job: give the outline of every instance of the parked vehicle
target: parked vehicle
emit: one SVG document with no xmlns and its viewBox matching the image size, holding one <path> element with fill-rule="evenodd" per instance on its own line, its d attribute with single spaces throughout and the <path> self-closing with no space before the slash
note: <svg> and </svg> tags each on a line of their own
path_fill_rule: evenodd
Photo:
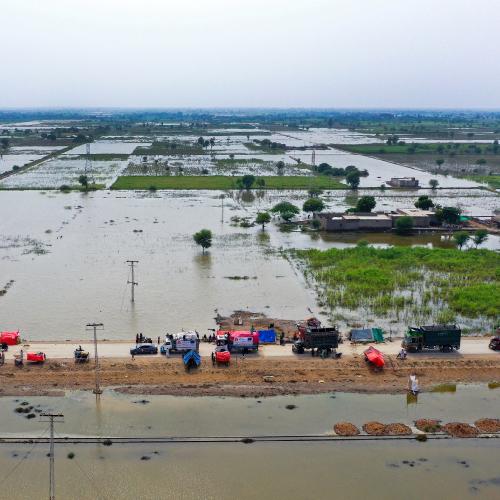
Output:
<svg viewBox="0 0 500 500">
<path fill-rule="evenodd" d="M 246 353 L 247 352 L 258 351 L 259 347 L 259 334 L 255 331 L 227 331 L 219 330 L 217 333 L 216 340 L 219 341 L 224 338 L 227 343 L 228 351 L 233 353 L 233 351 Z"/>
<path fill-rule="evenodd" d="M 21 343 L 21 339 L 20 336 L 19 331 L 11 331 L 13 332 L 3 331 L 5 332 L 0 332 L 0 345 L 7 347 L 8 346 L 12 346 Z"/>
<path fill-rule="evenodd" d="M 216 346 L 215 350 L 212 354 L 212 363 L 218 365 L 223 364 L 229 366 L 230 362 L 231 354 L 228 349 L 227 345 L 222 344 Z"/>
<path fill-rule="evenodd" d="M 158 349 L 156 345 L 152 344 L 140 344 L 135 347 L 130 349 L 130 354 L 133 355 L 139 355 L 156 354 L 158 353 Z"/>
<path fill-rule="evenodd" d="M 492 337 L 489 343 L 488 347 L 493 350 L 500 350 L 500 335 L 498 336 Z"/>
<path fill-rule="evenodd" d="M 440 349 L 441 352 L 449 352 L 455 349 L 460 349 L 461 335 L 461 329 L 456 325 L 429 325 L 431 326 L 409 327 L 409 328 L 402 342 L 402 347 L 411 352 L 421 351 L 424 349 Z"/>
<path fill-rule="evenodd" d="M 339 343 L 339 333 L 336 327 L 309 327 L 301 328 L 299 325 L 298 336 L 292 347 L 292 351 L 299 354 L 303 354 L 306 349 L 311 349 L 311 356 L 320 355 L 324 357 L 330 356 L 333 350 L 337 348 Z"/>
<path fill-rule="evenodd" d="M 198 333 L 193 331 L 187 332 L 182 332 L 174 334 L 169 334 L 165 336 L 165 340 L 164 345 L 160 346 L 160 350 L 161 354 L 166 354 L 167 348 L 171 354 L 176 352 L 183 353 L 193 350 L 197 352 L 199 351 L 199 337 Z"/>
<path fill-rule="evenodd" d="M 89 352 L 83 350 L 81 346 L 79 346 L 74 352 L 74 357 L 75 363 L 85 363 L 89 361 Z"/>
<path fill-rule="evenodd" d="M 31 363 L 44 363 L 46 359 L 46 357 L 45 353 L 41 352 L 28 352 L 26 356 L 27 361 Z"/>
</svg>

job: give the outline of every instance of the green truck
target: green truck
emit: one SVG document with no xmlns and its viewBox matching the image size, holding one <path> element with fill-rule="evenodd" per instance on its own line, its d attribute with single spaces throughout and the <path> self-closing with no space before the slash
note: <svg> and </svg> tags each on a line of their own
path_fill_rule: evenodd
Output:
<svg viewBox="0 0 500 500">
<path fill-rule="evenodd" d="M 457 325 L 431 325 L 429 326 L 409 327 L 409 328 L 403 340 L 402 345 L 407 351 L 412 352 L 422 351 L 424 349 L 438 349 L 442 352 L 451 352 L 453 349 L 460 350 L 461 330 Z"/>
</svg>

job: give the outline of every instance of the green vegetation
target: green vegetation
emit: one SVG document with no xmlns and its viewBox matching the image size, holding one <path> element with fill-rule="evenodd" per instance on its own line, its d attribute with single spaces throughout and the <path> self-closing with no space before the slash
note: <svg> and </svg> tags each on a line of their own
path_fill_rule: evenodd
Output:
<svg viewBox="0 0 500 500">
<path fill-rule="evenodd" d="M 206 154 L 204 147 L 197 143 L 193 143 L 177 141 L 155 141 L 149 146 L 137 146 L 133 152 L 134 155 L 146 156 L 151 155 L 195 155 Z"/>
<path fill-rule="evenodd" d="M 500 175 L 484 175 L 468 174 L 462 177 L 480 183 L 488 184 L 491 188 L 496 189 L 500 189 Z"/>
<path fill-rule="evenodd" d="M 488 233 L 486 229 L 479 229 L 481 230 L 476 231 L 472 239 L 476 247 L 476 248 L 483 243 L 488 239 Z"/>
<path fill-rule="evenodd" d="M 91 160 L 96 161 L 105 161 L 122 160 L 126 160 L 129 158 L 129 154 L 115 153 L 110 153 L 102 154 L 104 153 L 101 153 L 97 154 L 91 154 L 89 155 Z M 82 155 L 78 155 L 78 158 L 82 159 L 86 159 L 88 155 L 80 154 Z"/>
<path fill-rule="evenodd" d="M 459 231 L 455 233 L 454 232 L 453 239 L 454 243 L 461 249 L 466 244 L 470 237 L 468 233 L 464 231 Z"/>
<path fill-rule="evenodd" d="M 202 253 L 204 253 L 206 249 L 211 247 L 212 245 L 212 233 L 210 230 L 206 229 L 202 229 L 194 234 L 193 238 L 196 243 L 202 247 Z"/>
<path fill-rule="evenodd" d="M 455 142 L 445 143 L 407 143 L 399 140 L 395 143 L 389 137 L 390 143 L 380 143 L 353 145 L 335 145 L 340 149 L 346 150 L 354 153 L 366 155 L 417 154 L 430 154 L 442 156 L 447 155 L 451 156 L 460 155 L 498 154 L 500 151 L 497 143 L 459 143 Z"/>
<path fill-rule="evenodd" d="M 238 189 L 237 182 L 238 178 L 229 176 L 120 176 L 111 188 L 127 190 L 132 189 L 148 189 L 152 184 L 158 189 L 179 189 L 194 190 L 198 189 L 219 190 L 225 190 Z M 280 190 L 297 189 L 346 189 L 347 186 L 332 178 L 321 176 L 267 176 L 257 178 L 257 181 L 261 179 L 265 181 L 264 189 L 276 189 Z"/>
<path fill-rule="evenodd" d="M 292 203 L 284 201 L 275 205 L 271 210 L 271 212 L 279 214 L 286 222 L 290 221 L 294 216 L 300 213 L 300 209 Z"/>
<path fill-rule="evenodd" d="M 456 207 L 446 207 L 436 206 L 436 216 L 438 220 L 442 223 L 454 224 L 458 224 L 460 221 L 460 216 L 462 212 L 460 208 Z"/>
<path fill-rule="evenodd" d="M 400 235 L 407 235 L 411 234 L 412 231 L 414 226 L 414 222 L 412 217 L 408 216 L 402 216 L 397 219 L 395 225 L 396 233 Z"/>
<path fill-rule="evenodd" d="M 375 198 L 372 196 L 362 196 L 357 202 L 356 206 L 354 209 L 350 209 L 349 211 L 356 212 L 370 212 L 375 208 L 376 204 Z"/>
<path fill-rule="evenodd" d="M 323 211 L 325 207 L 324 201 L 319 198 L 310 198 L 304 202 L 303 207 L 303 211 L 308 212 L 312 212 L 314 213 Z"/>
<path fill-rule="evenodd" d="M 438 187 L 439 183 L 437 179 L 430 179 L 429 182 L 429 186 L 434 190 Z"/>
<path fill-rule="evenodd" d="M 249 150 L 256 151 L 273 154 L 282 154 L 286 152 L 287 148 L 286 144 L 274 142 L 267 139 L 259 140 L 255 138 L 253 142 L 248 142 L 244 144 Z"/>
<path fill-rule="evenodd" d="M 346 176 L 346 180 L 347 184 L 352 188 L 350 189 L 355 189 L 359 186 L 360 180 L 360 176 L 358 172 L 351 171 L 353 172 L 349 172 Z"/>
<path fill-rule="evenodd" d="M 255 158 L 243 159 L 238 159 L 230 158 L 228 159 L 217 159 L 215 163 L 217 167 L 224 168 L 234 168 L 239 166 L 243 166 L 255 164 L 262 164 L 266 163 L 264 160 Z"/>
<path fill-rule="evenodd" d="M 259 212 L 257 214 L 255 222 L 258 224 L 262 225 L 262 230 L 265 230 L 265 224 L 269 223 L 271 221 L 271 217 L 269 213 L 267 212 Z"/>
<path fill-rule="evenodd" d="M 359 244 L 356 248 L 320 250 L 299 250 L 294 252 L 306 265 L 305 274 L 314 278 L 320 291 L 319 299 L 333 309 L 341 307 L 353 310 L 363 306 L 380 315 L 396 314 L 404 310 L 420 317 L 425 314 L 435 319 L 440 311 L 448 307 L 453 313 L 472 318 L 483 316 L 496 319 L 500 310 L 500 255 L 494 251 L 473 249 L 467 250 L 414 247 L 397 247 L 381 249 Z"/>
<path fill-rule="evenodd" d="M 426 195 L 421 195 L 423 196 L 419 196 L 418 200 L 414 204 L 416 208 L 418 208 L 422 210 L 428 210 L 434 206 L 432 199 L 431 199 Z"/>
</svg>

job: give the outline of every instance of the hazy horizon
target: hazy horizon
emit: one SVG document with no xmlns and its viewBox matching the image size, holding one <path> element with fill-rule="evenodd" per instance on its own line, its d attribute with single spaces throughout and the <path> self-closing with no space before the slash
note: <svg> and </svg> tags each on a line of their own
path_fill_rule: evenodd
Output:
<svg viewBox="0 0 500 500">
<path fill-rule="evenodd" d="M 361 0 L 215 0 L 208 2 L 197 0 L 145 0 L 139 3 L 132 0 L 79 0 L 68 1 L 3 0 L 0 39 L 3 48 L 3 69 L 0 84 L 0 109 L 306 109 L 365 110 L 495 110 L 500 108 L 500 66 L 497 62 L 500 43 L 500 10 L 492 0 L 443 0 L 439 3 L 429 0 L 375 0 L 368 2 Z"/>
</svg>

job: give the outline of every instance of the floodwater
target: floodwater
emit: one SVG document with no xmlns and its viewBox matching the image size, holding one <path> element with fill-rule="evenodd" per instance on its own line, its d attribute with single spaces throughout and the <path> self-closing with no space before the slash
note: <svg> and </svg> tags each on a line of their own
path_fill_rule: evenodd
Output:
<svg viewBox="0 0 500 500">
<path fill-rule="evenodd" d="M 368 498 L 381 499 L 498 498 L 500 483 L 497 458 L 500 448 L 499 440 L 470 439 L 420 442 L 414 440 L 357 442 L 164 444 L 56 445 L 56 495 L 62 498 L 92 499 L 96 498 L 151 499 L 171 497 L 191 499 L 270 498 Z M 56 437 L 71 434 L 113 436 L 240 436 L 329 433 L 335 421 L 346 420 L 359 424 L 371 420 L 411 423 L 420 416 L 472 422 L 476 418 L 498 415 L 500 393 L 482 386 L 459 386 L 454 394 L 429 393 L 420 395 L 418 404 L 407 405 L 406 395 L 331 394 L 257 399 L 148 396 L 144 404 L 139 402 L 143 397 L 119 395 L 106 390 L 98 404 L 92 394 L 77 392 L 68 394 L 66 398 L 28 398 L 30 403 L 43 410 L 62 411 L 65 423 L 56 424 Z M 0 470 L 6 472 L 7 478 L 2 481 L 2 495 L 16 500 L 32 496 L 34 491 L 40 498 L 48 489 L 48 445 L 10 445 L 0 445 Z M 13 411 L 18 402 L 11 398 L 2 398 L 0 428 L 1 435 L 41 435 L 47 433 L 47 424 L 26 419 Z M 297 407 L 289 411 L 284 407 L 292 402 Z"/>
<path fill-rule="evenodd" d="M 57 340 L 86 338 L 85 325 L 90 322 L 104 322 L 103 339 L 132 339 L 138 331 L 155 337 L 164 333 L 194 328 L 203 333 L 213 326 L 217 311 L 224 315 L 240 309 L 264 313 L 271 317 L 299 319 L 319 312 L 314 292 L 307 287 L 300 271 L 281 255 L 280 249 L 347 247 L 364 238 L 377 245 L 400 243 L 440 246 L 449 246 L 450 242 L 439 235 L 421 235 L 406 239 L 388 234 L 332 234 L 299 232 L 283 232 L 272 222 L 263 233 L 260 227 L 242 228 L 229 220 L 234 216 L 254 218 L 257 211 L 267 209 L 282 199 L 289 199 L 301 206 L 307 195 L 303 192 L 225 193 L 223 224 L 220 192 L 164 191 L 152 194 L 141 192 L 113 192 L 73 193 L 18 191 L 1 193 L 0 208 L 3 217 L 0 241 L 0 287 L 14 279 L 7 293 L 0 298 L 2 329 L 20 329 L 24 337 L 33 340 L 52 339 Z M 192 240 L 192 233 L 207 227 L 214 233 L 213 247 L 204 255 Z M 138 282 L 135 305 L 130 302 L 129 270 L 126 260 L 139 260 L 135 277 Z M 326 195 L 327 203 L 335 209 L 343 208 L 348 194 L 342 190 Z M 388 197 L 382 199 L 392 208 L 409 199 Z M 499 238 L 490 236 L 485 246 L 499 249 Z"/>
</svg>

